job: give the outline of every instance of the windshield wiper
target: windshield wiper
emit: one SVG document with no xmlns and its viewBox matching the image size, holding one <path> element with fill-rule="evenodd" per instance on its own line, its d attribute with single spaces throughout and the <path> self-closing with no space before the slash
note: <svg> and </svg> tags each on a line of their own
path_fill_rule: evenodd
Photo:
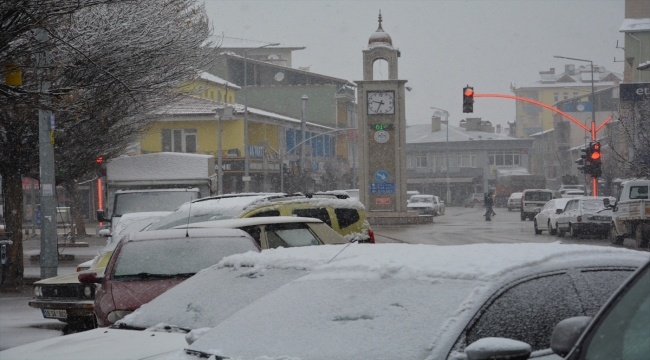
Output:
<svg viewBox="0 0 650 360">
<path fill-rule="evenodd" d="M 145 330 L 147 328 L 141 327 L 137 327 L 125 324 L 120 322 L 111 326 L 111 328 L 118 329 L 136 330 L 141 331 Z"/>
<path fill-rule="evenodd" d="M 158 274 L 143 272 L 137 274 L 119 275 L 114 276 L 114 279 L 162 279 L 182 277 L 189 277 L 194 275 L 196 273 L 191 273 L 169 274 Z"/>
</svg>

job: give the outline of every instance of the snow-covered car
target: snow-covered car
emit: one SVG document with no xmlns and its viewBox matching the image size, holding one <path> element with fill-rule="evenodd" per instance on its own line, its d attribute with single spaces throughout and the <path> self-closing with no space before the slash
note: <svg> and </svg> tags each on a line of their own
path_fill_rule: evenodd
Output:
<svg viewBox="0 0 650 360">
<path fill-rule="evenodd" d="M 125 235 L 116 248 L 106 268 L 105 274 L 101 277 L 94 273 L 88 272 L 79 275 L 79 281 L 84 284 L 101 284 L 94 299 L 94 309 L 98 325 L 103 326 L 111 325 L 149 301 L 192 276 L 202 269 L 216 264 L 225 256 L 252 251 L 259 252 L 261 248 L 250 235 L 239 229 L 173 229 L 157 231 L 132 233 Z"/>
<path fill-rule="evenodd" d="M 599 359 L 645 359 L 650 352 L 650 327 L 648 323 L 650 316 L 650 261 L 626 281 L 594 317 L 575 317 L 563 320 L 554 328 L 551 343 L 551 348 L 555 354 L 562 356 L 569 360 L 583 359 L 585 354 L 589 360 L 591 354 L 597 354 Z"/>
<path fill-rule="evenodd" d="M 280 216 L 292 216 L 316 218 L 321 220 L 350 242 L 355 241 L 359 242 L 374 243 L 374 234 L 366 218 L 365 207 L 358 199 L 350 198 L 341 199 L 333 195 L 318 195 L 309 196 L 301 195 L 269 194 L 261 193 L 259 194 L 234 194 L 205 198 L 186 203 L 179 207 L 175 212 L 151 225 L 146 231 L 168 229 L 187 224 L 207 221 L 240 218 Z"/>
<path fill-rule="evenodd" d="M 557 236 L 562 238 L 567 232 L 572 237 L 577 237 L 582 234 L 596 234 L 603 238 L 608 237 L 612 218 L 611 210 L 606 209 L 603 203 L 604 197 L 581 197 L 569 199 L 562 213 L 557 216 L 556 224 Z"/>
<path fill-rule="evenodd" d="M 543 230 L 547 230 L 549 235 L 553 235 L 557 232 L 554 226 L 558 216 L 562 213 L 569 199 L 558 198 L 560 199 L 555 199 L 549 200 L 533 219 L 534 230 L 535 234 L 541 234 Z"/>
<path fill-rule="evenodd" d="M 515 209 L 521 209 L 521 199 L 524 193 L 520 192 L 516 192 L 511 194 L 507 200 L 507 207 L 508 211 L 512 211 Z"/>
<path fill-rule="evenodd" d="M 141 359 L 167 353 L 168 359 L 191 359 L 215 357 L 247 358 L 358 359 L 461 359 L 469 345 L 482 338 L 503 337 L 526 342 L 536 351 L 548 351 L 552 327 L 562 319 L 573 316 L 593 315 L 621 283 L 649 258 L 647 253 L 618 248 L 553 243 L 549 244 L 482 244 L 451 246 L 397 244 L 312 246 L 234 255 L 184 281 L 122 319 L 114 326 L 36 342 L 0 352 L 2 360 L 37 358 L 76 360 L 99 354 L 110 359 Z"/>
<path fill-rule="evenodd" d="M 417 211 L 421 215 L 437 215 L 439 210 L 439 205 L 433 195 L 415 195 L 410 197 L 408 201 L 407 209 L 410 211 Z"/>
<path fill-rule="evenodd" d="M 209 229 L 223 228 L 238 229 L 245 231 L 253 237 L 262 250 L 283 247 L 294 247 L 320 245 L 345 244 L 349 242 L 330 227 L 318 219 L 312 218 L 281 216 L 276 216 L 272 217 L 262 217 L 242 218 L 201 222 L 178 226 L 174 229 L 196 228 Z"/>
<path fill-rule="evenodd" d="M 585 196 L 585 192 L 582 190 L 568 190 L 561 194 L 562 198 L 573 198 Z"/>
<path fill-rule="evenodd" d="M 94 313 L 94 299 L 98 284 L 83 284 L 79 282 L 78 275 L 82 273 L 94 273 L 100 277 L 104 275 L 105 268 L 115 248 L 123 236 L 128 233 L 141 231 L 153 222 L 172 213 L 170 212 L 143 212 L 141 213 L 131 213 L 123 215 L 113 235 L 107 238 L 107 243 L 93 259 L 78 265 L 76 273 L 62 275 L 41 280 L 34 283 L 34 298 L 28 302 L 29 306 L 40 309 L 44 318 L 58 319 L 68 324 L 68 330 L 84 330 L 96 327 L 96 321 Z"/>
</svg>

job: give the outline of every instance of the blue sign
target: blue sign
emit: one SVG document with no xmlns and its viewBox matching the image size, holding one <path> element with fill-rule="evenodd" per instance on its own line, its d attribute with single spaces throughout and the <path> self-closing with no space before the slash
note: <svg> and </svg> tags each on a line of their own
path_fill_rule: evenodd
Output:
<svg viewBox="0 0 650 360">
<path fill-rule="evenodd" d="M 373 194 L 395 194 L 395 183 L 393 182 L 379 182 L 377 183 L 369 183 L 370 193 Z"/>
<path fill-rule="evenodd" d="M 249 157 L 252 158 L 264 158 L 265 148 L 262 146 L 250 146 L 248 147 L 249 153 Z"/>
<path fill-rule="evenodd" d="M 590 102 L 577 102 L 575 103 L 568 103 L 564 105 L 563 111 L 568 112 L 591 112 L 592 108 L 592 103 Z"/>
<path fill-rule="evenodd" d="M 41 227 L 42 222 L 41 211 L 40 205 L 38 205 L 36 206 L 35 215 L 35 219 L 36 225 L 37 227 Z"/>
<path fill-rule="evenodd" d="M 388 180 L 389 176 L 388 172 L 384 170 L 380 170 L 375 173 L 375 180 L 381 183 L 381 182 L 385 182 Z"/>
</svg>

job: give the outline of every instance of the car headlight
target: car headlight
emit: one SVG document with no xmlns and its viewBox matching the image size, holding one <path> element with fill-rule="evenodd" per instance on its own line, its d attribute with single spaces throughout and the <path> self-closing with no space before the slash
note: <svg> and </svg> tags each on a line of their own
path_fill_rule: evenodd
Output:
<svg viewBox="0 0 650 360">
<path fill-rule="evenodd" d="M 111 323 L 115 323 L 123 318 L 127 315 L 133 312 L 134 311 L 122 310 L 116 310 L 109 313 L 107 318 Z"/>
<path fill-rule="evenodd" d="M 42 295 L 41 287 L 39 286 L 35 286 L 34 289 L 34 293 L 35 297 L 41 297 Z"/>
</svg>

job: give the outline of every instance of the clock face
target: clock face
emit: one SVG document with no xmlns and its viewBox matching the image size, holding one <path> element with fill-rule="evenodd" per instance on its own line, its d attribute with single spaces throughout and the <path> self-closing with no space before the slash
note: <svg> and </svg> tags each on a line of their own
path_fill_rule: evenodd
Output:
<svg viewBox="0 0 650 360">
<path fill-rule="evenodd" d="M 276 81 L 282 81 L 284 78 L 284 74 L 283 72 L 280 72 L 276 73 L 274 77 Z"/>
<path fill-rule="evenodd" d="M 376 92 L 367 92 L 367 109 L 369 115 L 382 114 L 395 114 L 394 97 L 395 96 L 393 91 L 378 91 Z"/>
</svg>

